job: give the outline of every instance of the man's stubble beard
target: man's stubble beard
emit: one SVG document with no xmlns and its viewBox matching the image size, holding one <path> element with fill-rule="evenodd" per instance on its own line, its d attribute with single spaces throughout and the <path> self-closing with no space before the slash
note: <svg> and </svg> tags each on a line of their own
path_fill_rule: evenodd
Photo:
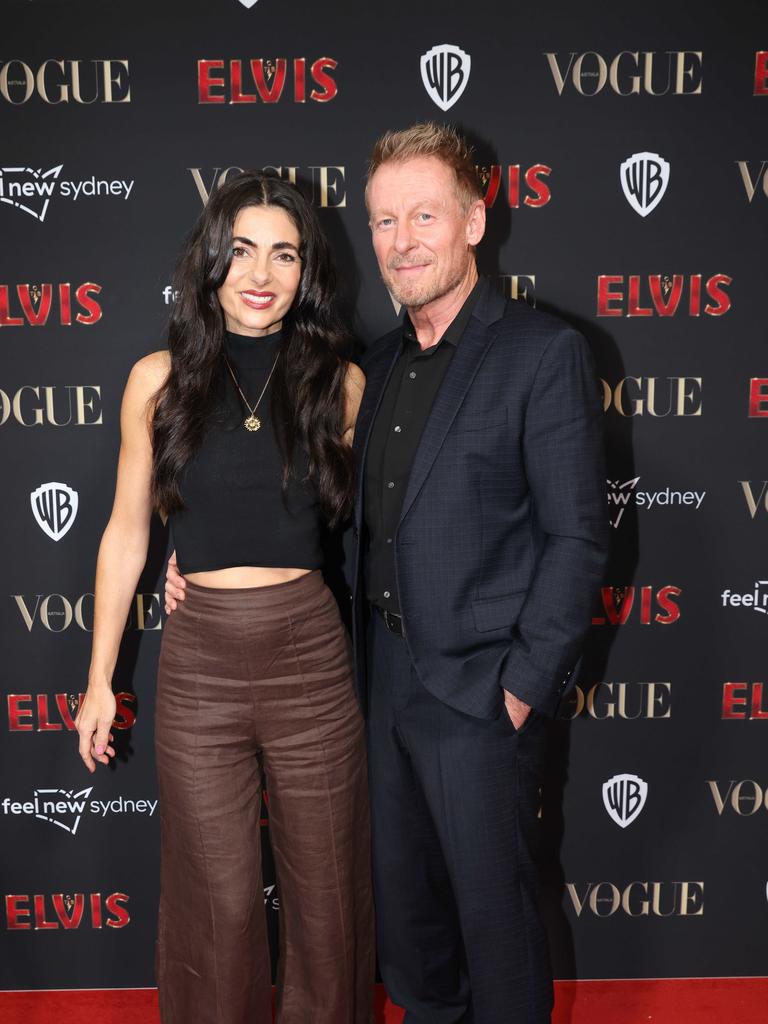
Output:
<svg viewBox="0 0 768 1024">
<path fill-rule="evenodd" d="M 460 284 L 466 273 L 466 268 L 458 269 L 447 283 L 434 282 L 431 286 L 427 285 L 401 288 L 396 281 L 389 281 L 384 277 L 384 282 L 396 302 L 408 309 L 418 310 L 451 292 Z"/>
</svg>

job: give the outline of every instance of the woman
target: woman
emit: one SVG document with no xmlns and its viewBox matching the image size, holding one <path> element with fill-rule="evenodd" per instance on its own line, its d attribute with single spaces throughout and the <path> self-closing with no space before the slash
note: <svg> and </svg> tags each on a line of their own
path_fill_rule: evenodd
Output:
<svg viewBox="0 0 768 1024">
<path fill-rule="evenodd" d="M 271 1020 L 270 968 L 261 875 L 259 819 L 263 771 L 268 775 L 271 840 L 281 892 L 278 1020 L 286 1024 L 360 1024 L 370 1019 L 373 950 L 364 738 L 352 686 L 348 643 L 334 600 L 321 578 L 321 526 L 342 522 L 352 505 L 353 471 L 349 446 L 364 382 L 362 373 L 339 355 L 344 338 L 333 309 L 334 277 L 328 248 L 313 210 L 295 186 L 259 172 L 245 172 L 215 191 L 193 232 L 181 262 L 167 348 L 137 362 L 127 382 L 121 414 L 122 438 L 114 508 L 98 554 L 93 650 L 87 693 L 77 718 L 81 755 L 89 771 L 114 756 L 109 729 L 116 711 L 110 682 L 129 605 L 146 558 L 152 508 L 170 518 L 179 566 L 187 578 L 186 601 L 165 625 L 159 668 L 155 737 L 161 813 L 161 894 L 157 965 L 163 1024 L 254 1024 Z"/>
</svg>

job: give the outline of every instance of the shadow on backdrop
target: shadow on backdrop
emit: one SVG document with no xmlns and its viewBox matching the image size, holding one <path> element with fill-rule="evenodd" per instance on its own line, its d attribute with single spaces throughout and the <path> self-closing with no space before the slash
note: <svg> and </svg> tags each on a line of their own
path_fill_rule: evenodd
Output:
<svg viewBox="0 0 768 1024">
<path fill-rule="evenodd" d="M 543 759 L 540 850 L 539 860 L 542 887 L 540 907 L 550 940 L 555 978 L 577 979 L 578 972 L 573 932 L 564 908 L 565 874 L 562 862 L 565 793 L 570 773 L 572 714 L 576 709 L 575 699 L 563 700 L 558 717 L 549 725 Z M 584 319 L 537 294 L 537 308 L 567 322 L 585 337 L 596 364 L 603 368 L 608 382 L 622 380 L 625 375 L 623 359 L 615 338 L 591 319 Z M 610 431 L 605 430 L 607 481 L 621 482 L 634 476 L 633 419 L 625 415 L 615 415 L 602 385 L 596 380 L 606 415 L 612 415 Z M 604 580 L 630 584 L 634 577 L 638 556 L 637 506 L 630 502 L 624 509 L 621 521 L 621 544 L 616 543 L 617 531 L 611 529 L 611 548 Z M 476 252 L 480 274 L 496 282 L 502 274 L 501 251 L 513 237 L 512 208 L 505 204 L 494 208 L 494 216 L 488 218 L 485 235 Z M 576 684 L 584 688 L 603 680 L 610 651 L 616 635 L 615 628 L 592 629 L 586 641 Z M 459 124 L 458 129 L 473 146 L 484 187 L 488 188 L 493 166 L 501 163 L 494 145 L 472 130 Z M 559 1012 L 570 1020 L 575 992 L 569 988 L 559 994 Z M 593 616 L 605 613 L 601 594 L 596 594 Z M 612 519 L 618 509 L 609 507 L 605 514 Z"/>
</svg>

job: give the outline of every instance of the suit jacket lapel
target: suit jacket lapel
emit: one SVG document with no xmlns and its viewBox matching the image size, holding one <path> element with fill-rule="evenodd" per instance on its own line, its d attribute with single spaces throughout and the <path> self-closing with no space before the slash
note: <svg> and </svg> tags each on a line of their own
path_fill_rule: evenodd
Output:
<svg viewBox="0 0 768 1024">
<path fill-rule="evenodd" d="M 484 354 L 493 339 L 493 334 L 487 327 L 502 315 L 506 301 L 488 285 L 485 290 L 480 294 L 473 314 L 459 342 L 436 397 L 418 446 L 402 507 L 400 522 L 405 517 L 424 483 L 433 463 L 458 412 L 480 366 Z"/>
<path fill-rule="evenodd" d="M 372 367 L 366 368 L 366 382 L 363 396 L 356 421 L 353 446 L 357 470 L 357 478 L 355 494 L 355 523 L 360 528 L 363 515 L 363 489 L 365 470 L 365 463 L 372 426 L 387 384 L 399 356 L 402 332 L 399 328 L 392 336 L 391 340 L 386 340 L 382 343 L 384 349 L 391 348 L 389 356 L 382 355 L 376 359 Z"/>
</svg>

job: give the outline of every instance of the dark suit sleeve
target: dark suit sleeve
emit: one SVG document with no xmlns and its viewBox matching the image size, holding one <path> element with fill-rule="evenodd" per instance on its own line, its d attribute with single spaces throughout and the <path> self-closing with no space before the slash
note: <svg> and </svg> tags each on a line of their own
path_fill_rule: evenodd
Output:
<svg viewBox="0 0 768 1024">
<path fill-rule="evenodd" d="M 603 420 L 596 372 L 586 341 L 574 330 L 566 329 L 554 336 L 540 359 L 527 408 L 523 440 L 525 468 L 532 499 L 532 512 L 543 547 L 518 621 L 500 680 L 502 687 L 545 714 L 553 714 L 589 628 L 594 600 L 602 579 L 608 546 L 608 520 L 605 491 Z"/>
</svg>

